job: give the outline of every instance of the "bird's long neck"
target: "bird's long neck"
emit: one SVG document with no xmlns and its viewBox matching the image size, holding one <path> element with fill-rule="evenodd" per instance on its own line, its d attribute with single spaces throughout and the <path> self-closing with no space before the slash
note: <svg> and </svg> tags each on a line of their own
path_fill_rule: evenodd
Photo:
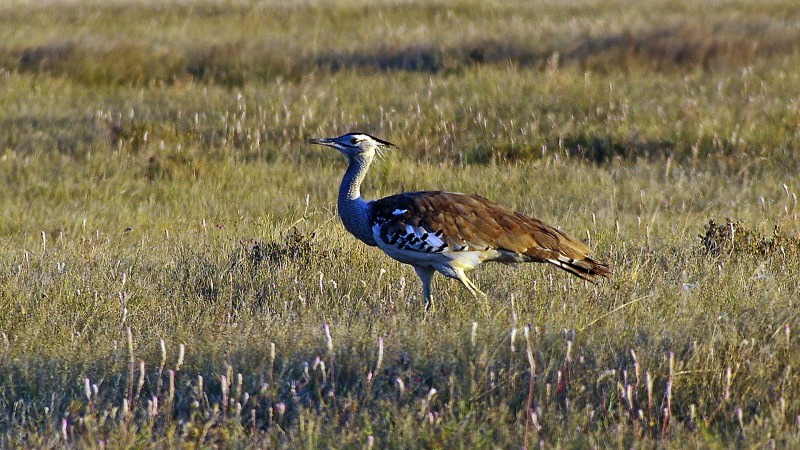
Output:
<svg viewBox="0 0 800 450">
<path fill-rule="evenodd" d="M 343 177 L 339 192 L 337 206 L 340 217 L 345 228 L 357 238 L 369 245 L 376 245 L 369 220 L 368 203 L 361 198 L 360 187 L 365 177 L 373 158 L 371 154 L 348 157 L 349 165 Z"/>
</svg>

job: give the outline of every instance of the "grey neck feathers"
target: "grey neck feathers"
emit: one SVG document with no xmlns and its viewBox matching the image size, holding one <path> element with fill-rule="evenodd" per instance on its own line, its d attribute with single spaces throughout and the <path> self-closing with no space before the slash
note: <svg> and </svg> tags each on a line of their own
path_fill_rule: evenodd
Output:
<svg viewBox="0 0 800 450">
<path fill-rule="evenodd" d="M 361 197 L 360 186 L 375 155 L 367 153 L 348 157 L 349 165 L 343 177 L 339 192 L 337 205 L 339 214 L 343 224 L 347 230 L 357 238 L 367 244 L 372 246 L 376 245 L 369 220 L 368 205 Z"/>
</svg>

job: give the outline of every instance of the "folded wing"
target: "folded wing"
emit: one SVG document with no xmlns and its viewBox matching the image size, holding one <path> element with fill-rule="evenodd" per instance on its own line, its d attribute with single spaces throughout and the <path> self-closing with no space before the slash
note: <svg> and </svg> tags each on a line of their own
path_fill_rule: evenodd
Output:
<svg viewBox="0 0 800 450">
<path fill-rule="evenodd" d="M 419 252 L 423 254 L 443 254 L 465 252 L 485 252 L 486 260 L 507 263 L 536 262 L 550 263 L 581 278 L 591 280 L 595 275 L 608 276 L 611 269 L 589 257 L 590 250 L 586 245 L 563 232 L 539 220 L 514 211 L 479 196 L 437 191 L 422 191 L 399 194 L 374 201 L 370 205 L 370 217 L 376 237 L 383 245 L 392 246 L 403 251 Z"/>
</svg>

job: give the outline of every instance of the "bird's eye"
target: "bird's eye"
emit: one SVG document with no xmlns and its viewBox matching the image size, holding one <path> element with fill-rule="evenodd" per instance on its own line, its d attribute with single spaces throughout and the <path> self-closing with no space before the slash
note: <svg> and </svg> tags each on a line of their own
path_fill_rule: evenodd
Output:
<svg viewBox="0 0 800 450">
<path fill-rule="evenodd" d="M 359 142 L 357 138 L 353 137 L 352 139 L 351 137 L 350 143 L 354 145 L 358 143 Z"/>
</svg>

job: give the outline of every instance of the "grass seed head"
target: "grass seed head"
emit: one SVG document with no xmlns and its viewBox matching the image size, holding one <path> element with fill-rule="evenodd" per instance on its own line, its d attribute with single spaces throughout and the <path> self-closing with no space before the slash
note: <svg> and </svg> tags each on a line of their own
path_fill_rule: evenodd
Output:
<svg viewBox="0 0 800 450">
<path fill-rule="evenodd" d="M 510 349 L 511 353 L 515 353 L 515 343 L 517 331 L 518 330 L 514 327 L 513 326 L 510 332 Z"/>
<path fill-rule="evenodd" d="M 476 339 L 478 324 L 477 322 L 472 322 L 472 324 L 470 336 L 470 341 L 473 348 L 476 346 Z"/>
<path fill-rule="evenodd" d="M 333 343 L 332 338 L 329 326 L 326 322 L 323 326 L 324 334 L 325 334 L 326 346 L 329 353 L 331 356 L 333 353 Z"/>
<path fill-rule="evenodd" d="M 401 396 L 404 394 L 405 390 L 405 384 L 401 378 L 396 378 L 395 381 L 395 383 Z"/>
<path fill-rule="evenodd" d="M 176 372 L 179 371 L 184 361 L 185 350 L 185 346 L 182 342 L 179 346 L 179 348 L 178 359 L 176 363 L 175 370 Z"/>
<path fill-rule="evenodd" d="M 723 399 L 727 402 L 730 398 L 730 390 L 731 386 L 732 374 L 730 366 L 727 366 L 725 370 L 724 380 L 723 393 Z"/>
<path fill-rule="evenodd" d="M 159 339 L 159 346 L 161 353 L 161 358 L 160 367 L 162 367 L 163 368 L 166 364 L 167 356 L 165 342 L 163 338 Z"/>
<path fill-rule="evenodd" d="M 377 340 L 378 349 L 377 352 L 377 359 L 376 364 L 375 371 L 377 374 L 380 370 L 382 364 L 384 352 L 384 344 L 383 337 L 379 336 Z"/>
</svg>

